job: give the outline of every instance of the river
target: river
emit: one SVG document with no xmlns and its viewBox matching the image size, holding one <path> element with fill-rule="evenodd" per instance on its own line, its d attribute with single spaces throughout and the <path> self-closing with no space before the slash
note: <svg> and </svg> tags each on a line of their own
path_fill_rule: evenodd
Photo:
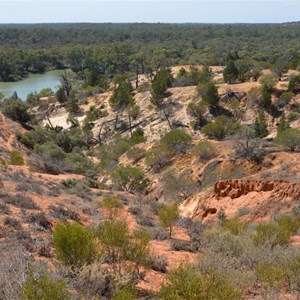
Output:
<svg viewBox="0 0 300 300">
<path fill-rule="evenodd" d="M 59 75 L 65 71 L 63 70 L 51 70 L 53 71 L 48 71 L 42 74 L 31 74 L 26 78 L 22 80 L 14 82 L 0 82 L 0 92 L 6 97 L 10 96 L 16 91 L 18 95 L 22 100 L 26 100 L 27 95 L 32 92 L 40 92 L 44 88 L 50 88 L 54 91 L 56 91 L 59 84 L 60 84 L 59 79 Z"/>
</svg>

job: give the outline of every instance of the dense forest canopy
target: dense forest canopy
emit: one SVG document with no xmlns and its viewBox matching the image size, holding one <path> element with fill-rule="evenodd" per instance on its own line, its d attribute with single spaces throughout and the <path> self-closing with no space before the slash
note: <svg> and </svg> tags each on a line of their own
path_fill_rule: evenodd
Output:
<svg viewBox="0 0 300 300">
<path fill-rule="evenodd" d="M 17 80 L 25 76 L 30 72 L 37 73 L 43 72 L 48 69 L 71 67 L 77 74 L 86 70 L 98 75 L 103 75 L 111 77 L 118 73 L 129 72 L 135 72 L 138 67 L 143 71 L 150 71 L 162 66 L 185 64 L 208 64 L 213 65 L 224 64 L 228 52 L 233 50 L 238 51 L 240 58 L 248 58 L 273 64 L 283 59 L 289 63 L 289 67 L 296 68 L 300 65 L 300 27 L 297 23 L 287 24 L 262 24 L 258 25 L 242 24 L 229 24 L 223 25 L 205 24 L 95 24 L 80 23 L 80 24 L 7 24 L 0 25 L 0 81 L 7 81 Z"/>
</svg>

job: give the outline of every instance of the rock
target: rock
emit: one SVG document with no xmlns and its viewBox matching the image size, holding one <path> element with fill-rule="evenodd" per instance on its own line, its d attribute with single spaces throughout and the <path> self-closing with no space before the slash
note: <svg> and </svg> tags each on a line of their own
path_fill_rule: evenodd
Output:
<svg viewBox="0 0 300 300">
<path fill-rule="evenodd" d="M 241 180 L 221 180 L 216 182 L 214 189 L 216 198 L 225 197 L 229 197 L 232 199 L 238 198 L 242 195 L 246 195 L 250 192 L 267 192 L 272 191 L 272 197 L 279 199 L 291 198 L 295 200 L 300 198 L 300 183 L 291 183 L 286 181 L 280 180 L 269 181 L 253 180 Z"/>
</svg>

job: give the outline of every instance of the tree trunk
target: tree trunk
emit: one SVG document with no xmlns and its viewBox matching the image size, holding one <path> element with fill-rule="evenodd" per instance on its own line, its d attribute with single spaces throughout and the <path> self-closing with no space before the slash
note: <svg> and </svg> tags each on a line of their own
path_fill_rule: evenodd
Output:
<svg viewBox="0 0 300 300">
<path fill-rule="evenodd" d="M 172 127 L 170 121 L 166 112 L 164 108 L 162 106 L 162 110 L 167 121 L 169 126 L 170 130 L 172 130 Z"/>
<path fill-rule="evenodd" d="M 129 125 L 130 135 L 132 138 L 132 132 L 131 119 L 130 113 L 128 113 Z"/>
</svg>

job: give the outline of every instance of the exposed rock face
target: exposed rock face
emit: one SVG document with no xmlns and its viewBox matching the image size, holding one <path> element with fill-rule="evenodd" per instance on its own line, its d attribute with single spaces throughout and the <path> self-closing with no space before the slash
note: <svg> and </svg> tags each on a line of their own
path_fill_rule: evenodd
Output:
<svg viewBox="0 0 300 300">
<path fill-rule="evenodd" d="M 215 196 L 218 198 L 229 197 L 233 199 L 237 198 L 243 195 L 246 195 L 250 192 L 272 192 L 272 196 L 278 199 L 291 198 L 295 200 L 300 198 L 300 183 L 292 183 L 285 181 L 271 181 L 249 180 L 222 180 L 216 182 L 214 188 L 215 192 Z"/>
</svg>

